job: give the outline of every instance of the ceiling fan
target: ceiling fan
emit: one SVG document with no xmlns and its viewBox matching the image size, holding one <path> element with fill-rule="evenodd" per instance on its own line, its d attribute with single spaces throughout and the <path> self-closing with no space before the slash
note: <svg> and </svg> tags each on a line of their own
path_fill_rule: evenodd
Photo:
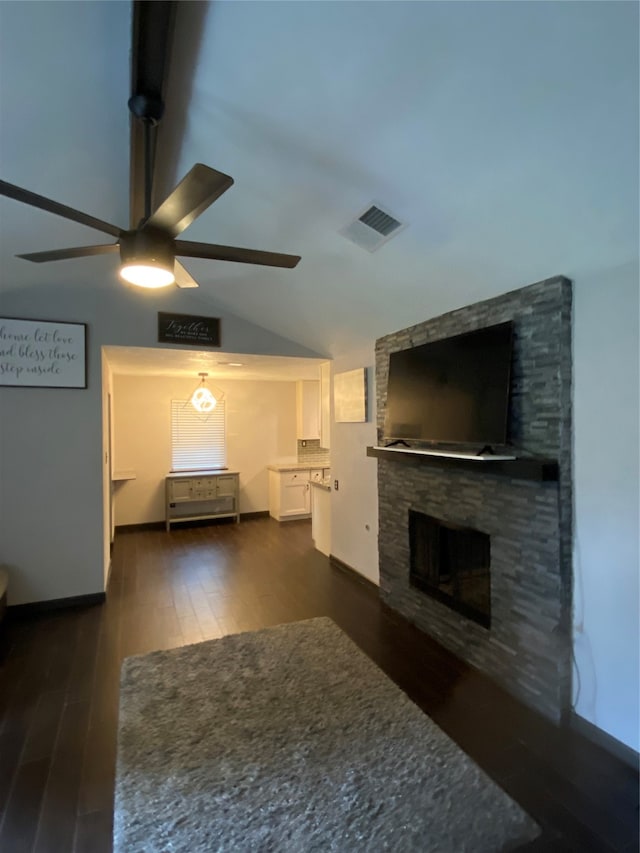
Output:
<svg viewBox="0 0 640 853">
<path fill-rule="evenodd" d="M 119 273 L 124 280 L 143 287 L 156 288 L 175 284 L 179 287 L 198 287 L 197 283 L 175 256 L 220 260 L 293 269 L 300 260 L 299 256 L 212 244 L 185 241 L 176 238 L 235 182 L 230 176 L 202 164 L 195 164 L 164 201 L 152 211 L 152 189 L 158 124 L 163 115 L 168 66 L 178 4 L 175 0 L 134 0 L 132 21 L 131 94 L 128 104 L 132 116 L 130 150 L 130 206 L 131 228 L 124 229 L 5 181 L 0 181 L 0 194 L 95 229 L 116 238 L 114 243 L 78 247 L 18 255 L 22 259 L 38 263 L 119 252 L 121 263 Z"/>
</svg>

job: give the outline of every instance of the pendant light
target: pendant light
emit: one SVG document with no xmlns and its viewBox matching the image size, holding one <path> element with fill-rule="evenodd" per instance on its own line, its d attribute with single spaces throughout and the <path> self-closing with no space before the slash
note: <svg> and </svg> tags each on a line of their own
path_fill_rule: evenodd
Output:
<svg viewBox="0 0 640 853">
<path fill-rule="evenodd" d="M 198 374 L 201 378 L 201 382 L 196 388 L 191 396 L 190 401 L 195 410 L 205 414 L 212 411 L 216 406 L 218 402 L 222 397 L 221 392 L 216 395 L 205 385 L 206 378 L 208 377 L 208 373 L 202 372 Z"/>
</svg>

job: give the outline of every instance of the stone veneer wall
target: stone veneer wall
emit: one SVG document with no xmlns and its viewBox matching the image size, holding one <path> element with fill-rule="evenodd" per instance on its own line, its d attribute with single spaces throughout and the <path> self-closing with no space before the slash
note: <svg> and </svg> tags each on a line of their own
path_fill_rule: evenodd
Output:
<svg viewBox="0 0 640 853">
<path fill-rule="evenodd" d="M 492 677 L 514 695 L 557 722 L 570 710 L 571 693 L 572 499 L 571 445 L 571 281 L 557 277 L 463 308 L 387 336 L 376 342 L 377 427 L 379 443 L 383 445 L 389 353 L 509 320 L 514 321 L 514 349 L 512 366 L 509 441 L 518 455 L 535 455 L 559 460 L 559 483 L 530 482 L 491 473 L 489 463 L 477 472 L 434 467 L 419 461 L 378 459 L 380 580 L 383 600 L 459 656 Z M 409 585 L 408 509 L 417 510 L 491 535 L 491 628 L 487 630 Z"/>
</svg>

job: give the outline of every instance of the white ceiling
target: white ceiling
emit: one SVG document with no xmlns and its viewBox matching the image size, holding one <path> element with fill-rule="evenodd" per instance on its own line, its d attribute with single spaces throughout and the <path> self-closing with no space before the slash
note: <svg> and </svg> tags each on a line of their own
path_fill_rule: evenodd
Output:
<svg viewBox="0 0 640 853">
<path fill-rule="evenodd" d="M 137 347 L 116 347 L 108 346 L 103 349 L 114 375 L 152 375 L 192 377 L 197 382 L 199 372 L 207 372 L 210 377 L 238 380 L 286 381 L 319 379 L 320 359 L 282 357 L 232 353 L 193 351 L 170 349 L 157 349 Z"/>
<path fill-rule="evenodd" d="M 447 310 L 557 274 L 575 277 L 630 261 L 638 252 L 638 4 L 605 2 L 264 2 L 181 3 L 183 32 L 174 68 L 195 64 L 195 74 L 173 90 L 163 134 L 180 143 L 172 174 L 160 176 L 169 187 L 198 160 L 234 176 L 235 184 L 186 231 L 183 238 L 302 254 L 295 271 L 199 260 L 184 262 L 202 286 L 194 294 L 200 314 L 203 298 L 316 351 L 335 355 Z M 3 112 L 0 171 L 4 179 L 125 226 L 128 209 L 128 112 L 130 8 L 125 2 L 0 3 L 0 98 Z M 36 287 L 52 280 L 88 287 L 97 276 L 120 286 L 110 258 L 92 258 L 39 266 L 14 259 L 13 254 L 103 241 L 95 232 L 5 199 L 0 202 L 2 287 Z M 410 226 L 374 254 L 361 250 L 338 233 L 371 199 L 387 206 Z"/>
</svg>

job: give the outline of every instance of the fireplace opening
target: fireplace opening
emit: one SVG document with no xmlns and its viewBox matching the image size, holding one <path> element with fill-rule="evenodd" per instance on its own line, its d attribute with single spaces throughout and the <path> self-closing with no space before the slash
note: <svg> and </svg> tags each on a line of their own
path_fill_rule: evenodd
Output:
<svg viewBox="0 0 640 853">
<path fill-rule="evenodd" d="M 410 568 L 410 584 L 488 629 L 491 621 L 490 568 L 490 538 L 488 534 L 469 528 L 462 527 L 413 510 L 409 510 Z"/>
</svg>

